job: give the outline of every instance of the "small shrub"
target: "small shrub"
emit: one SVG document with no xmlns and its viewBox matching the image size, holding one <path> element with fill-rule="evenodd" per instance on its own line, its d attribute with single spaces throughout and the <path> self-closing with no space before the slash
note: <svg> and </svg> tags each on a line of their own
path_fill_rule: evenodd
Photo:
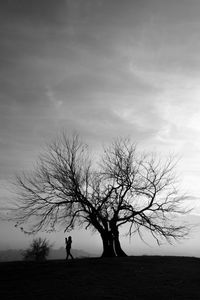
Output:
<svg viewBox="0 0 200 300">
<path fill-rule="evenodd" d="M 33 239 L 32 243 L 31 243 L 29 248 L 24 251 L 22 255 L 24 260 L 37 261 L 42 261 L 46 260 L 46 259 L 49 254 L 49 253 L 51 246 L 48 240 L 40 238 L 35 238 L 37 239 Z"/>
</svg>

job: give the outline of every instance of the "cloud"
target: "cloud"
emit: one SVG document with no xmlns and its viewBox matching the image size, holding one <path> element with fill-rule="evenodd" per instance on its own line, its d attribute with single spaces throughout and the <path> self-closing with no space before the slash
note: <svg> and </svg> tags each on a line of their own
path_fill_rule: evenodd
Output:
<svg viewBox="0 0 200 300">
<path fill-rule="evenodd" d="M 1 9 L 1 17 L 5 18 L 6 17 L 9 22 L 11 18 L 15 20 L 21 20 L 21 22 L 27 22 L 25 23 L 34 22 L 36 25 L 39 21 L 39 23 L 47 23 L 49 24 L 58 22 L 62 16 L 62 14 L 61 13 L 66 6 L 66 1 L 64 0 L 60 0 L 56 2 L 52 0 L 28 0 L 30 1 L 22 0 L 19 1 L 15 0 L 6 1 L 8 0 L 2 0 L 0 5 Z"/>
<path fill-rule="evenodd" d="M 129 136 L 148 150 L 155 149 L 167 154 L 171 150 L 177 151 L 182 157 L 178 170 L 183 181 L 181 187 L 196 198 L 190 201 L 196 205 L 195 212 L 199 214 L 198 197 L 199 193 L 200 137 L 199 130 L 200 126 L 199 81 L 200 70 L 199 57 L 200 45 L 199 40 L 200 24 L 199 20 L 200 4 L 198 0 L 168 0 L 58 0 L 1 0 L 0 5 L 0 165 L 0 179 L 6 182 L 15 172 L 32 169 L 39 152 L 43 151 L 45 143 L 51 140 L 63 129 L 68 133 L 75 131 L 79 132 L 84 141 L 88 142 L 98 152 L 102 143 L 107 143 L 117 136 Z M 1 193 L 0 202 L 4 201 L 9 196 L 0 184 Z"/>
<path fill-rule="evenodd" d="M 117 134 L 124 135 L 130 134 L 137 140 L 151 142 L 151 144 L 162 145 L 183 149 L 186 138 L 189 142 L 197 136 L 199 107 L 198 102 L 198 68 L 197 53 L 199 48 L 197 11 L 199 7 L 197 3 L 191 8 L 184 2 L 168 3 L 161 1 L 120 1 L 47 1 L 1 1 L 3 29 L 1 33 L 1 76 L 1 117 L 0 121 L 3 149 L 9 146 L 9 151 L 3 150 L 4 166 L 10 156 L 14 157 L 14 145 L 19 154 L 22 149 L 37 149 L 42 140 L 57 132 L 59 127 L 78 130 L 95 139 L 95 134 L 102 140 Z M 196 78 L 186 74 L 190 67 Z M 189 18 L 186 18 L 186 12 L 189 8 Z M 193 59 L 196 70 L 189 59 Z M 181 26 L 187 22 L 187 28 Z M 193 102 L 188 104 L 192 96 Z"/>
</svg>

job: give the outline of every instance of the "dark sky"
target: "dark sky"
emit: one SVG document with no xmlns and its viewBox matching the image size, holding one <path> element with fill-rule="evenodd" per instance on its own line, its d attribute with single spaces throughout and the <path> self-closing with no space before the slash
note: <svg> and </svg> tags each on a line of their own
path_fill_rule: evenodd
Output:
<svg viewBox="0 0 200 300">
<path fill-rule="evenodd" d="M 35 160 L 45 143 L 52 139 L 64 128 L 68 132 L 77 131 L 95 150 L 101 143 L 106 143 L 116 136 L 129 136 L 143 148 L 167 153 L 173 151 L 182 157 L 179 168 L 184 187 L 197 198 L 195 214 L 200 214 L 198 199 L 200 191 L 198 187 L 200 171 L 200 21 L 200 4 L 199 0 L 77 0 L 0 0 L 0 6 L 0 184 L 1 192 L 0 199 L 3 206 L 8 193 L 4 187 L 15 172 L 31 169 Z"/>
</svg>

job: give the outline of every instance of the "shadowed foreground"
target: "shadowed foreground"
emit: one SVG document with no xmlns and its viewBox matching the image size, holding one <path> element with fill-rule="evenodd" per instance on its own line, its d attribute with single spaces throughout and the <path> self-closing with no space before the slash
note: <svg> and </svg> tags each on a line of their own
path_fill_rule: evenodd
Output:
<svg viewBox="0 0 200 300">
<path fill-rule="evenodd" d="M 200 259 L 196 258 L 180 257 L 160 257 L 143 256 L 141 257 L 133 257 L 104 259 L 96 258 L 80 259 L 69 261 L 60 260 L 54 261 L 47 261 L 42 263 L 26 262 L 8 262 L 0 263 L 1 276 L 0 287 L 0 299 L 96 299 L 173 299 L 200 299 Z"/>
</svg>

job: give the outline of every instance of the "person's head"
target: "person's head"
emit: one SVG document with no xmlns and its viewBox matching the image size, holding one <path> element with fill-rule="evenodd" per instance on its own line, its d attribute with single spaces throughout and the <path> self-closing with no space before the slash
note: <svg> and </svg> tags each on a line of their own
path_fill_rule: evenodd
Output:
<svg viewBox="0 0 200 300">
<path fill-rule="evenodd" d="M 72 238 L 73 237 L 69 236 L 68 240 L 72 240 Z"/>
</svg>

